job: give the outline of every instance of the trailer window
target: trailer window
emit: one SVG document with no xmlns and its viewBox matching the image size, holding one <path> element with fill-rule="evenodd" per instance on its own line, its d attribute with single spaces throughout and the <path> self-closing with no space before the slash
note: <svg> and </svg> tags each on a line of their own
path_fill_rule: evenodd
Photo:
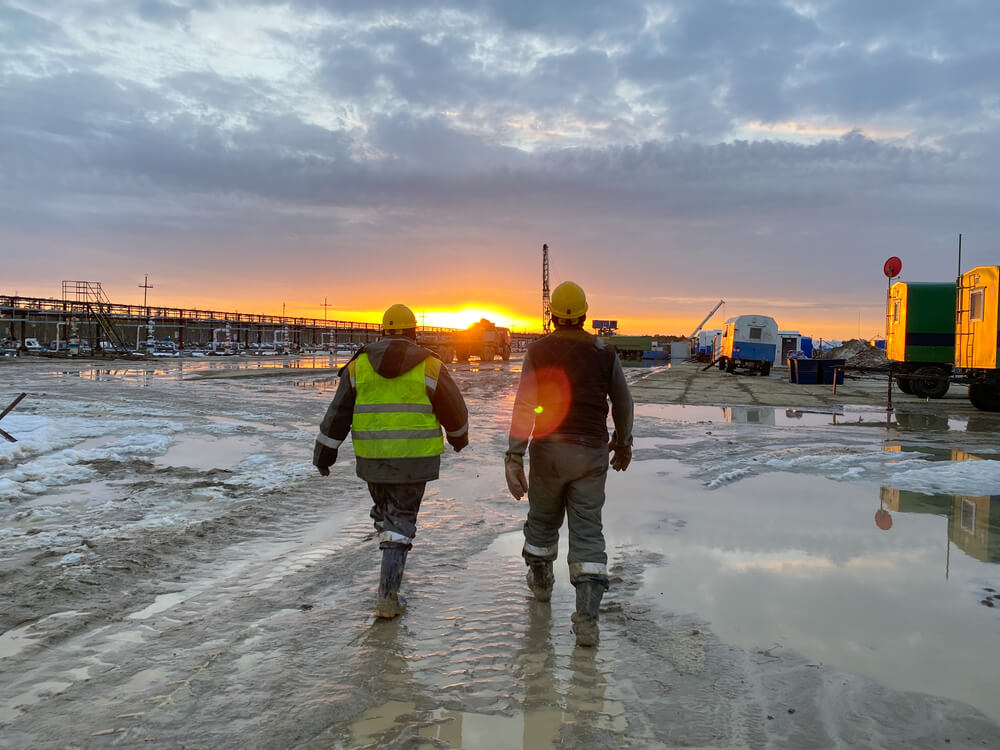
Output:
<svg viewBox="0 0 1000 750">
<path fill-rule="evenodd" d="M 749 340 L 760 340 L 762 337 L 762 328 L 750 326 L 749 331 Z"/>
<path fill-rule="evenodd" d="M 900 314 L 901 304 L 899 300 L 895 300 L 893 303 L 892 314 L 892 321 L 894 324 L 898 324 L 900 319 Z"/>
<path fill-rule="evenodd" d="M 963 498 L 961 506 L 960 521 L 960 526 L 964 531 L 971 532 L 975 532 L 976 512 L 976 505 L 972 502 Z"/>
<path fill-rule="evenodd" d="M 981 288 L 970 291 L 970 305 L 969 316 L 970 320 L 984 320 L 984 313 L 985 289 Z"/>
</svg>

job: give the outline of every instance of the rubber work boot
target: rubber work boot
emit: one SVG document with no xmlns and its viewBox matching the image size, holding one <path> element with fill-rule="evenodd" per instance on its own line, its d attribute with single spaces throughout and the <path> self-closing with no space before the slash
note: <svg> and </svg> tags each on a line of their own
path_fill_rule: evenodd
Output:
<svg viewBox="0 0 1000 750">
<path fill-rule="evenodd" d="M 605 590 L 603 583 L 593 581 L 580 581 L 576 586 L 576 611 L 572 616 L 572 629 L 576 636 L 576 646 L 595 647 L 599 639 L 598 617 L 600 604 Z"/>
<path fill-rule="evenodd" d="M 553 562 L 531 563 L 527 571 L 526 581 L 529 588 L 533 594 L 536 601 L 542 602 L 546 602 L 550 601 L 554 583 Z"/>
<path fill-rule="evenodd" d="M 392 619 L 404 613 L 406 609 L 405 599 L 398 594 L 403 574 L 408 549 L 397 546 L 383 548 L 380 579 L 375 608 L 375 614 L 377 618 Z"/>
</svg>

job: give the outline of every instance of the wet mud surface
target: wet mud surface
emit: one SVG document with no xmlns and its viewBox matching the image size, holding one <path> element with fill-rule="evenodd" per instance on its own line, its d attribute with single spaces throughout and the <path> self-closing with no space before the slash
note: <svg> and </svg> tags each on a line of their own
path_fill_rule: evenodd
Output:
<svg viewBox="0 0 1000 750">
<path fill-rule="evenodd" d="M 868 412 L 803 417 L 778 412 L 663 412 L 655 405 L 637 407 L 637 455 L 628 473 L 609 477 L 606 519 L 613 586 L 602 604 L 600 646 L 576 649 L 569 623 L 574 604 L 565 566 L 557 563 L 555 593 L 547 605 L 530 600 L 519 555 L 525 506 L 505 493 L 502 460 L 518 362 L 453 367 L 472 412 L 472 445 L 445 457 L 441 480 L 429 486 L 403 585 L 410 611 L 393 622 L 373 620 L 372 603 L 379 561 L 364 484 L 354 476 L 349 448 L 325 480 L 309 466 L 315 428 L 336 386 L 327 372 L 191 379 L 174 364 L 103 371 L 38 363 L 0 369 L 2 392 L 32 391 L 3 425 L 24 441 L 0 457 L 2 522 L 0 577 L 0 746 L 16 748 L 112 747 L 217 748 L 621 748 L 996 747 L 1000 706 L 974 673 L 959 687 L 879 666 L 894 634 L 822 626 L 823 620 L 866 619 L 850 610 L 868 578 L 847 573 L 869 563 L 890 583 L 904 566 L 912 585 L 894 602 L 898 639 L 912 640 L 909 657 L 940 673 L 979 659 L 987 676 L 1000 664 L 985 644 L 1000 633 L 1000 612 L 978 603 L 999 589 L 994 560 L 959 547 L 960 517 L 908 512 L 906 489 L 950 504 L 957 482 L 970 498 L 989 477 L 991 430 L 968 429 L 969 416 L 936 425 L 867 425 Z M 870 522 L 876 508 L 891 508 L 897 525 L 888 536 Z M 951 544 L 947 582 L 929 550 Z M 979 472 L 963 475 L 954 450 L 975 454 Z M 817 613 L 796 629 L 792 611 Z M 815 567 L 842 577 L 803 577 Z M 965 643 L 944 643 L 957 626 Z M 795 513 L 787 533 L 775 528 Z"/>
</svg>

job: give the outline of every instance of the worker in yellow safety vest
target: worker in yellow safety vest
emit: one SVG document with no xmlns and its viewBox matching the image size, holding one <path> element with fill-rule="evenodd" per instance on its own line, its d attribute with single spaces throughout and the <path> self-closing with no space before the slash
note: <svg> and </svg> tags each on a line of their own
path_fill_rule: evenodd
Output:
<svg viewBox="0 0 1000 750">
<path fill-rule="evenodd" d="M 407 556 L 416 533 L 416 519 L 427 482 L 438 478 L 444 443 L 441 429 L 456 452 L 468 445 L 468 412 L 463 397 L 439 358 L 416 343 L 416 317 L 407 306 L 395 303 L 383 315 L 383 338 L 361 348 L 339 372 L 341 382 L 321 424 L 315 445 L 313 462 L 322 476 L 328 476 L 344 440 L 351 432 L 358 476 L 367 482 L 373 502 L 371 513 L 382 554 L 382 566 L 375 608 L 376 617 L 391 619 L 405 612 L 405 600 L 398 594 Z"/>
<path fill-rule="evenodd" d="M 617 353 L 600 339 L 582 330 L 588 307 L 583 289 L 569 280 L 556 287 L 551 297 L 551 314 L 556 331 L 530 344 L 526 353 L 514 405 L 505 462 L 506 481 L 511 494 L 518 500 L 527 492 L 529 503 L 522 554 L 528 567 L 527 583 L 537 601 L 549 602 L 554 584 L 553 563 L 557 556 L 559 534 L 564 518 L 568 518 L 569 543 L 568 558 L 570 578 L 576 592 L 576 610 L 572 617 L 577 646 L 595 646 L 598 640 L 598 611 L 609 582 L 602 519 L 608 464 L 617 471 L 626 471 L 632 456 L 633 403 Z M 608 439 L 607 421 L 609 399 L 615 431 Z M 527 449 L 530 458 L 529 477 L 524 476 L 524 456 Z"/>
</svg>

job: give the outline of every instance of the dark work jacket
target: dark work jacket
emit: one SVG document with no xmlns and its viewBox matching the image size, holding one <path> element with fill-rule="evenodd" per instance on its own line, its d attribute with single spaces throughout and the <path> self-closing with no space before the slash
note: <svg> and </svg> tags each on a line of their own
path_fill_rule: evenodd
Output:
<svg viewBox="0 0 1000 750">
<path fill-rule="evenodd" d="M 631 446 L 633 410 L 632 400 L 617 354 L 601 340 L 579 328 L 558 328 L 555 332 L 529 345 L 524 361 L 513 413 L 509 443 L 510 453 L 524 454 L 530 436 L 532 441 L 571 443 L 595 447 L 606 446 L 609 440 L 607 427 L 608 399 L 611 399 L 616 443 Z"/>
<path fill-rule="evenodd" d="M 339 447 L 350 431 L 357 394 L 345 366 L 339 371 L 340 379 L 338 389 L 321 424 L 314 450 L 313 464 L 318 467 L 328 467 L 336 461 Z M 356 457 L 356 474 L 367 482 L 392 484 L 429 481 L 439 478 L 440 455 L 420 457 L 385 459 Z M 432 389 L 428 385 L 428 395 L 434 412 L 445 431 L 446 440 L 458 452 L 468 444 L 468 412 L 462 394 L 446 369 L 442 364 L 436 386 Z M 376 373 L 387 378 L 398 377 L 435 354 L 419 346 L 407 337 L 387 336 L 377 342 L 364 347 L 356 353 L 352 360 L 366 352 Z"/>
</svg>

